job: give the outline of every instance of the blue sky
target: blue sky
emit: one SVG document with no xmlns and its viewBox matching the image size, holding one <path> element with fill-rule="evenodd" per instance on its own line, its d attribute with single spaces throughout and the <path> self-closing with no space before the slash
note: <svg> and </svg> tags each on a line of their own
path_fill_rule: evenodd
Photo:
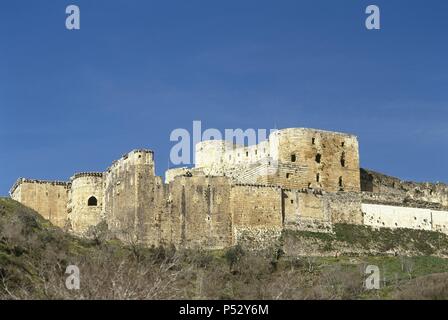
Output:
<svg viewBox="0 0 448 320">
<path fill-rule="evenodd" d="M 17 177 L 66 180 L 76 171 L 103 171 L 115 159 L 134 148 L 149 148 L 155 150 L 157 171 L 161 176 L 168 166 L 169 151 L 173 144 L 168 137 L 174 128 L 191 129 L 193 120 L 201 120 L 205 128 L 237 128 L 310 127 L 354 133 L 359 137 L 362 166 L 411 180 L 448 182 L 447 162 L 448 158 L 448 40 L 448 1 L 411 1 L 313 0 L 308 1 L 222 0 L 159 1 L 139 0 L 44 0 L 40 1 L 6 0 L 0 2 L 0 195 L 5 195 Z M 369 31 L 364 27 L 365 7 L 374 3 L 381 8 L 381 31 Z M 74 3 L 81 8 L 81 31 L 65 30 L 65 7 Z"/>
</svg>

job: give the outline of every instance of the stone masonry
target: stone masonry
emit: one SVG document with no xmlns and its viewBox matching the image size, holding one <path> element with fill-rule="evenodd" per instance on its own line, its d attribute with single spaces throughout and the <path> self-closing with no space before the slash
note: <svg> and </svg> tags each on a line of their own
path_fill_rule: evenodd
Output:
<svg viewBox="0 0 448 320">
<path fill-rule="evenodd" d="M 422 185 L 416 189 L 415 185 L 403 183 L 399 180 L 360 169 L 357 136 L 313 129 L 291 128 L 276 131 L 258 145 L 244 146 L 217 140 L 200 142 L 196 146 L 196 164 L 194 168 L 177 168 L 166 171 L 165 182 L 155 174 L 154 152 L 149 150 L 134 150 L 118 159 L 104 172 L 77 173 L 67 182 L 62 182 L 19 179 L 9 192 L 12 198 L 35 210 L 54 224 L 80 236 L 88 236 L 95 227 L 104 222 L 111 234 L 124 241 L 153 246 L 173 244 L 178 247 L 195 247 L 218 249 L 249 241 L 258 248 L 269 245 L 286 229 L 331 232 L 334 223 L 366 224 L 378 227 L 418 227 L 409 224 L 415 211 L 400 212 L 399 219 L 391 218 L 389 209 L 385 210 L 387 226 L 380 223 L 382 211 L 376 206 L 393 205 L 396 211 L 401 206 L 428 207 L 437 210 L 438 223 L 436 229 L 443 232 L 448 230 L 443 209 L 447 204 L 448 187 L 443 185 Z"/>
</svg>

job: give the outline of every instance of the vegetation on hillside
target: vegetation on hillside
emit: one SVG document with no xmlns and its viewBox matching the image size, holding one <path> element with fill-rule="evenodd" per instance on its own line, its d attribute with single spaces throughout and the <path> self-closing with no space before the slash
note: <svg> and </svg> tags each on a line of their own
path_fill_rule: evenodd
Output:
<svg viewBox="0 0 448 320">
<path fill-rule="evenodd" d="M 429 255 L 437 242 L 446 247 L 446 236 L 428 234 L 420 235 L 402 230 L 387 236 L 391 242 L 383 244 L 388 246 L 407 239 L 412 242 L 423 241 L 428 245 L 419 245 L 412 250 L 421 247 L 420 256 L 411 257 L 397 256 L 301 256 L 287 255 L 280 247 L 268 252 L 256 253 L 245 250 L 239 246 L 222 251 L 176 250 L 172 248 L 144 248 L 136 244 L 124 245 L 118 241 L 96 236 L 91 240 L 79 239 L 63 232 L 31 210 L 10 199 L 0 199 L 0 299 L 385 299 L 412 299 L 448 299 L 448 259 Z M 334 234 L 322 234 L 302 233 L 293 235 L 299 246 L 301 239 L 317 239 L 329 248 L 337 243 L 357 243 L 359 247 L 374 245 L 384 236 L 368 229 L 355 230 L 348 226 L 340 225 Z M 381 269 L 381 290 L 365 290 L 365 266 L 374 264 Z M 65 283 L 68 276 L 65 272 L 68 265 L 77 265 L 80 271 L 80 290 L 67 290 Z"/>
<path fill-rule="evenodd" d="M 431 231 L 399 228 L 395 229 L 384 228 L 376 229 L 368 226 L 343 224 L 335 224 L 332 233 L 322 233 L 306 231 L 298 231 L 286 230 L 283 235 L 283 243 L 293 251 L 297 248 L 300 248 L 300 244 L 309 240 L 317 246 L 315 250 L 327 255 L 332 252 L 343 252 L 351 254 L 349 255 L 364 254 L 375 255 L 379 254 L 406 255 L 433 255 L 441 257 L 448 257 L 448 236 L 442 233 Z"/>
</svg>

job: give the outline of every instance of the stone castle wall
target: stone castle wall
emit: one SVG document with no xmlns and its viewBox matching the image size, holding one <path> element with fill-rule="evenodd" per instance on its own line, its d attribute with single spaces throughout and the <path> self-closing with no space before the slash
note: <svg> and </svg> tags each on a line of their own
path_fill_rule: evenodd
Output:
<svg viewBox="0 0 448 320">
<path fill-rule="evenodd" d="M 249 166 L 256 163 L 261 160 L 267 158 L 275 158 L 276 145 L 271 141 L 263 141 L 256 145 L 246 146 L 235 144 L 231 142 L 219 140 L 212 140 L 208 141 L 203 141 L 198 143 L 195 148 L 196 156 L 196 167 L 201 168 L 208 168 L 216 170 L 217 174 L 232 167 L 239 166 Z"/>
<path fill-rule="evenodd" d="M 358 142 L 356 136 L 345 134 L 312 129 L 292 128 L 275 131 L 269 135 L 269 139 L 256 145 L 248 146 L 237 145 L 227 141 L 215 140 L 198 143 L 196 147 L 196 168 L 202 170 L 206 175 L 221 176 L 229 176 L 237 183 L 271 184 L 294 189 L 308 188 L 321 189 L 332 192 L 343 191 L 360 192 L 359 159 Z M 167 179 L 171 180 L 177 174 L 184 174 L 182 169 L 175 169 L 167 172 Z"/>
<path fill-rule="evenodd" d="M 295 230 L 300 230 L 321 231 L 328 232 L 331 228 L 331 214 L 325 207 L 325 198 L 322 192 L 308 191 L 307 189 L 303 190 L 288 189 L 283 191 L 282 197 L 283 207 L 283 212 L 285 224 L 285 228 Z"/>
<path fill-rule="evenodd" d="M 284 229 L 331 232 L 335 223 L 365 224 L 377 227 L 400 227 L 429 229 L 448 233 L 448 208 L 448 186 L 440 184 L 418 184 L 402 181 L 359 168 L 358 142 L 356 136 L 313 129 L 294 128 L 276 131 L 265 141 L 248 147 L 222 141 L 207 141 L 199 143 L 196 148 L 196 167 L 169 169 L 164 183 L 155 173 L 154 153 L 149 150 L 134 150 L 124 155 L 102 173 L 81 173 L 74 175 L 68 183 L 20 179 L 11 190 L 12 198 L 34 209 L 55 224 L 79 235 L 88 235 L 92 229 L 103 221 L 112 235 L 126 242 L 139 243 L 148 246 L 169 245 L 218 249 L 242 243 L 258 248 L 274 245 Z"/>
<path fill-rule="evenodd" d="M 440 183 L 420 183 L 404 181 L 394 177 L 389 176 L 361 168 L 360 172 L 362 193 L 361 191 L 363 218 L 363 224 L 379 228 L 405 228 L 438 231 L 439 232 L 448 233 L 448 186 Z"/>
<path fill-rule="evenodd" d="M 364 214 L 364 224 L 381 228 L 390 228 L 394 229 L 399 228 L 405 228 L 436 231 L 446 233 L 448 233 L 448 211 L 441 211 L 429 209 L 406 207 L 371 204 L 362 204 L 362 210 Z"/>
<path fill-rule="evenodd" d="M 332 224 L 340 223 L 357 224 L 363 224 L 363 216 L 361 208 L 362 200 L 361 194 L 358 192 L 340 192 L 336 193 L 326 193 L 326 205 L 327 211 L 331 213 Z"/>
<path fill-rule="evenodd" d="M 68 200 L 68 195 L 70 184 L 65 182 L 48 181 L 24 179 L 19 179 L 12 188 L 10 193 L 12 198 L 13 199 L 33 209 L 42 215 L 46 219 L 50 220 L 55 225 L 59 227 L 64 227 L 67 219 L 66 209 Z"/>
<path fill-rule="evenodd" d="M 152 151 L 146 150 L 134 150 L 113 163 L 111 167 L 106 171 L 104 181 L 104 203 L 103 214 L 107 219 L 109 230 L 119 238 L 126 241 L 149 243 L 153 242 L 155 223 L 149 223 L 153 221 L 157 222 L 157 217 L 152 207 L 156 204 L 151 200 L 155 198 L 156 189 L 161 187 L 162 183 L 161 179 L 155 176 L 154 165 L 154 155 Z"/>
<path fill-rule="evenodd" d="M 197 247 L 204 247 L 216 249 L 223 248 L 231 245 L 232 241 L 232 222 L 231 215 L 229 211 L 230 205 L 230 192 L 231 186 L 228 178 L 222 177 L 179 177 L 173 182 L 169 184 L 168 196 L 170 204 L 167 216 L 171 218 L 162 224 L 162 230 L 171 230 L 171 236 L 160 239 L 165 243 L 173 243 L 180 246 Z"/>
</svg>

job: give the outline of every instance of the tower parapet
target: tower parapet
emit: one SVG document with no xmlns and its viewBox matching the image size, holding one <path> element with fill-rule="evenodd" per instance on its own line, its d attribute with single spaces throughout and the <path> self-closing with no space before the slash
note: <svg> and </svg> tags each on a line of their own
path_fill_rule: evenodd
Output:
<svg viewBox="0 0 448 320">
<path fill-rule="evenodd" d="M 147 167 L 152 175 L 155 175 L 154 154 L 153 150 L 145 149 L 136 149 L 123 155 L 120 159 L 113 161 L 111 166 L 107 170 L 107 174 L 117 170 L 120 168 L 135 165 L 143 165 Z"/>
</svg>

